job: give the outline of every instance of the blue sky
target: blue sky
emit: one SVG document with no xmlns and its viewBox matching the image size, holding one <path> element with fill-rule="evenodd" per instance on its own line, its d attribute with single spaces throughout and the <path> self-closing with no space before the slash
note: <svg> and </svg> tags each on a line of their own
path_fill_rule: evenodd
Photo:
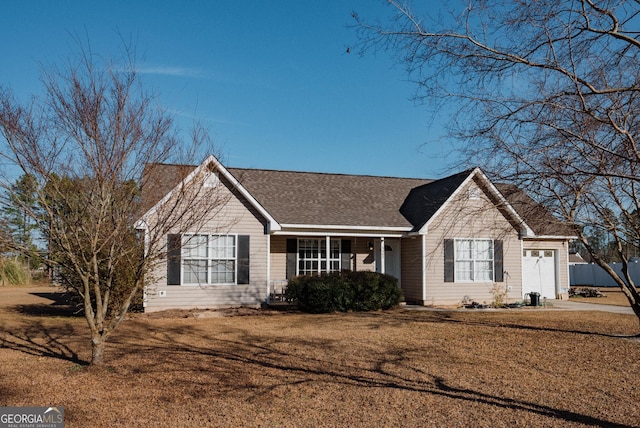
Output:
<svg viewBox="0 0 640 428">
<path fill-rule="evenodd" d="M 188 128 L 195 117 L 209 130 L 225 164 L 237 167 L 434 178 L 446 175 L 452 160 L 442 126 L 444 118 L 433 119 L 426 107 L 416 105 L 410 99 L 416 89 L 399 66 L 394 66 L 389 55 L 382 53 L 363 56 L 345 50 L 356 42 L 355 31 L 347 26 L 352 24 L 351 11 L 372 18 L 383 17 L 390 12 L 382 0 L 328 0 L 322 1 L 276 0 L 120 1 L 56 1 L 4 0 L 0 7 L 0 83 L 9 87 L 22 99 L 41 90 L 39 65 L 60 63 L 79 49 L 74 37 L 88 38 L 93 52 L 107 56 L 120 53 L 123 38 L 134 41 L 145 86 L 159 91 L 162 105 L 177 115 L 181 126 Z"/>
</svg>

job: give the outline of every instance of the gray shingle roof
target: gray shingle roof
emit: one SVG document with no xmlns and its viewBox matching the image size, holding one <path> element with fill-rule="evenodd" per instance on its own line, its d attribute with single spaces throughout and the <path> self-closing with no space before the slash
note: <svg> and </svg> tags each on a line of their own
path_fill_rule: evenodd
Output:
<svg viewBox="0 0 640 428">
<path fill-rule="evenodd" d="M 472 169 L 438 180 L 304 172 L 235 168 L 226 168 L 279 224 L 349 226 L 381 228 L 398 227 L 418 230 L 428 221 L 469 175 Z M 571 230 L 517 187 L 509 184 L 495 184 L 497 188 L 509 203 L 537 235 L 551 235 L 572 236 Z M 145 168 L 146 177 L 143 183 L 142 206 L 144 213 L 161 199 L 196 167 L 187 165 L 155 164 Z"/>
<path fill-rule="evenodd" d="M 142 187 L 141 198 L 141 213 L 145 213 L 150 209 L 167 194 L 193 171 L 197 167 L 190 165 L 180 165 L 155 163 L 145 165 L 141 186 Z"/>
<path fill-rule="evenodd" d="M 411 227 L 409 221 L 400 213 L 399 208 L 412 188 L 429 182 L 432 180 L 419 179 L 353 175 L 228 168 L 234 176 L 279 223 L 284 224 L 364 226 L 379 227 Z"/>
<path fill-rule="evenodd" d="M 495 186 L 502 194 L 507 201 L 534 232 L 537 236 L 571 236 L 575 235 L 569 224 L 561 222 L 555 217 L 543 206 L 536 202 L 521 189 L 515 185 L 503 183 L 496 183 Z"/>
</svg>

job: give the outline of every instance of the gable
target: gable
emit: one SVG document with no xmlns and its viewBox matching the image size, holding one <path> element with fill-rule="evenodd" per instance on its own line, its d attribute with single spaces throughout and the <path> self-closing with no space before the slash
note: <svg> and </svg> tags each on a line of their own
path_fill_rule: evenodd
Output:
<svg viewBox="0 0 640 428">
<path fill-rule="evenodd" d="M 460 187 L 465 180 L 470 176 L 472 170 L 468 170 L 445 178 L 428 183 L 412 189 L 408 194 L 400 207 L 401 214 L 410 222 L 413 227 L 413 231 L 418 231 L 434 216 Z"/>
<path fill-rule="evenodd" d="M 203 163 L 198 166 L 155 164 L 145 166 L 141 187 L 142 196 L 141 201 L 142 213 L 139 218 L 139 225 L 145 224 L 147 218 L 152 215 L 169 200 L 174 196 L 179 197 L 181 191 L 197 181 L 206 188 L 211 174 L 217 175 L 215 180 L 223 179 L 228 181 L 228 187 L 236 199 L 244 199 L 268 225 L 267 229 L 277 230 L 280 226 L 255 199 L 215 157 L 209 156 Z"/>
<path fill-rule="evenodd" d="M 447 207 L 456 199 L 458 203 L 456 210 L 464 209 L 466 203 L 477 210 L 476 215 L 481 215 L 490 207 L 500 211 L 504 218 L 511 223 L 514 229 L 521 230 L 527 235 L 530 230 L 526 223 L 509 204 L 495 187 L 482 172 L 478 167 L 426 184 L 411 190 L 400 209 L 404 216 L 412 222 L 414 232 L 425 231 L 434 218 L 445 213 L 451 207 Z M 480 210 L 478 201 L 483 198 L 492 203 Z"/>
<path fill-rule="evenodd" d="M 433 237 L 437 236 L 453 238 L 497 238 L 507 236 L 521 236 L 523 227 L 505 208 L 495 201 L 495 197 L 488 188 L 486 188 L 478 177 L 471 175 L 469 180 L 465 180 L 438 210 L 422 227 L 419 231 Z M 478 195 L 475 190 L 479 191 Z"/>
<path fill-rule="evenodd" d="M 411 190 L 400 209 L 401 213 L 412 223 L 414 232 L 425 229 L 435 216 L 440 214 L 459 192 L 465 193 L 459 196 L 463 199 L 469 199 L 467 183 L 475 182 L 476 190 L 483 194 L 504 217 L 522 236 L 555 237 L 564 237 L 569 238 L 574 235 L 569 225 L 558 220 L 541 205 L 536 202 L 521 189 L 513 185 L 500 183 L 494 184 L 488 179 L 480 169 L 476 168 L 431 182 Z"/>
</svg>

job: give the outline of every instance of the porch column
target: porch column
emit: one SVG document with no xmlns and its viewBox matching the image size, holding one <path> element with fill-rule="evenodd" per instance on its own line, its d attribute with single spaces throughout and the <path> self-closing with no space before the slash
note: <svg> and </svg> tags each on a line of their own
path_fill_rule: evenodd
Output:
<svg viewBox="0 0 640 428">
<path fill-rule="evenodd" d="M 381 263 L 380 269 L 380 273 L 385 274 L 385 238 L 381 236 L 380 241 L 380 265 Z"/>
<path fill-rule="evenodd" d="M 330 236 L 326 236 L 326 244 L 325 242 L 326 248 L 326 272 L 329 273 L 330 271 L 330 243 L 331 241 Z"/>
<path fill-rule="evenodd" d="M 271 265 L 270 261 L 271 255 L 271 235 L 267 233 L 266 238 L 266 258 L 267 282 L 266 286 L 267 290 L 267 304 L 270 303 L 271 287 Z"/>
</svg>

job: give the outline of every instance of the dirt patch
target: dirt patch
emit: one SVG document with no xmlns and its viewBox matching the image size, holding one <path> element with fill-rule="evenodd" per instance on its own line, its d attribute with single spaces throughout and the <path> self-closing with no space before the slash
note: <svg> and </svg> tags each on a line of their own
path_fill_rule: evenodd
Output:
<svg viewBox="0 0 640 428">
<path fill-rule="evenodd" d="M 39 316 L 10 309 L 17 305 L 55 303 L 42 295 L 25 295 L 10 303 L 0 288 L 0 382 L 0 406 L 63 405 L 67 427 L 277 426 L 313 427 L 318 426 L 570 426 L 638 426 L 637 407 L 640 395 L 636 380 L 640 377 L 640 344 L 620 337 L 640 332 L 636 317 L 602 312 L 524 311 L 410 311 L 401 309 L 385 312 L 314 315 L 240 310 L 235 316 L 197 317 L 180 312 L 132 317 L 125 321 L 109 342 L 104 367 L 86 367 L 90 354 L 86 323 L 81 317 Z"/>
<path fill-rule="evenodd" d="M 242 307 L 234 307 L 236 308 L 213 309 L 191 309 L 187 310 L 179 309 L 172 309 L 148 313 L 140 313 L 128 314 L 129 318 L 136 319 L 160 319 L 183 318 L 220 318 L 229 317 L 252 316 L 268 316 L 280 313 L 280 311 L 265 309 L 261 309 Z"/>
</svg>

